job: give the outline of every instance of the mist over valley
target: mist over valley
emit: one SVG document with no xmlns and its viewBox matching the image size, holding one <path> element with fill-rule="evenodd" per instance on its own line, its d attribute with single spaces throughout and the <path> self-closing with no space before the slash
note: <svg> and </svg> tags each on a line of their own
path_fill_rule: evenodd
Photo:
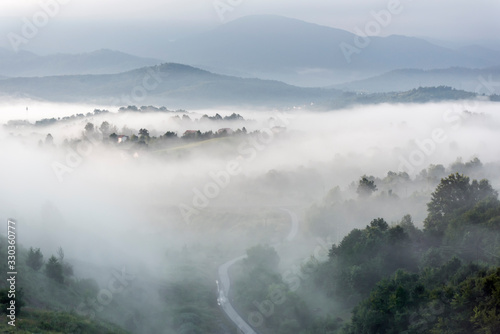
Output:
<svg viewBox="0 0 500 334">
<path fill-rule="evenodd" d="M 6 223 L 0 237 L 0 268 L 5 278 L 0 285 L 1 332 L 12 333 L 262 334 L 479 333 L 499 333 L 500 241 L 500 182 L 499 45 L 492 15 L 499 7 L 491 2 L 472 9 L 468 4 L 366 0 L 362 4 L 305 2 L 250 3 L 235 1 L 155 3 L 151 1 L 101 4 L 49 0 L 22 6 L 10 0 L 1 5 L 0 86 L 0 221 Z M 452 16 L 468 14 L 472 26 L 459 28 Z"/>
</svg>

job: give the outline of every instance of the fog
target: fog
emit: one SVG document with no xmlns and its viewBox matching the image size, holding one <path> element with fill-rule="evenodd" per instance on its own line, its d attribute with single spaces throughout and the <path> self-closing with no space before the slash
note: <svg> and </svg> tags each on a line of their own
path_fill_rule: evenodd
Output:
<svg viewBox="0 0 500 334">
<path fill-rule="evenodd" d="M 165 255 L 194 246 L 213 250 L 210 265 L 215 267 L 244 253 L 247 248 L 257 244 L 284 244 L 278 251 L 282 259 L 282 271 L 289 264 L 311 254 L 316 236 L 328 237 L 336 243 L 354 227 L 364 227 L 373 218 L 382 217 L 393 224 L 405 214 L 411 214 L 420 228 L 434 184 L 379 185 L 378 198 L 360 210 L 351 204 L 343 204 L 332 221 L 318 223 L 312 208 L 324 206 L 335 191 L 343 200 L 356 199 L 355 185 L 363 174 L 384 180 L 388 172 L 407 172 L 412 180 L 430 166 L 441 164 L 447 168 L 460 157 L 465 162 L 477 157 L 485 166 L 479 177 L 489 177 L 495 189 L 500 189 L 499 173 L 500 151 L 491 148 L 500 141 L 498 106 L 492 103 L 472 101 L 444 103 L 366 106 L 321 113 L 302 110 L 277 111 L 229 110 L 198 110 L 163 112 L 118 112 L 117 107 L 42 103 L 34 101 L 6 101 L 0 108 L 0 120 L 3 125 L 12 120 L 27 120 L 32 124 L 41 119 L 92 113 L 77 119 L 61 120 L 48 125 L 4 125 L 0 131 L 1 184 L 6 191 L 0 193 L 0 221 L 15 218 L 18 222 L 18 241 L 26 247 L 40 247 L 47 256 L 62 247 L 77 276 L 93 278 L 105 285 L 106 269 L 126 266 L 128 271 L 139 274 L 138 284 L 159 284 L 180 274 L 172 269 L 172 260 Z M 154 138 L 173 130 L 180 137 L 186 130 L 217 131 L 222 128 L 246 129 L 247 133 L 199 142 L 176 139 L 162 147 L 121 146 L 86 136 L 84 128 L 90 121 L 97 129 L 106 120 L 117 134 L 136 134 L 145 127 Z M 290 219 L 283 207 L 297 215 L 299 224 L 296 235 L 290 236 Z M 201 116 L 229 116 L 234 113 L 241 115 L 239 120 L 203 120 Z M 402 201 L 396 208 L 387 195 L 388 189 Z M 93 109 L 109 109 L 108 113 L 94 114 Z M 49 132 L 53 137 L 53 146 L 45 142 Z"/>
<path fill-rule="evenodd" d="M 269 119 L 273 112 L 264 113 L 245 110 L 202 110 L 174 113 L 118 113 L 114 110 L 107 114 L 87 117 L 77 121 L 61 121 L 54 125 L 2 129 L 2 183 L 15 192 L 2 195 L 2 217 L 16 216 L 27 221 L 39 221 L 33 227 L 48 224 L 61 224 L 91 232 L 99 227 L 99 235 L 132 232 L 137 237 L 137 224 L 168 231 L 173 227 L 184 225 L 173 208 L 170 219 L 153 218 L 157 210 L 171 209 L 182 203 L 189 204 L 195 188 L 201 189 L 211 179 L 208 173 L 224 171 L 229 162 L 240 157 L 239 172 L 210 204 L 231 207 L 262 205 L 273 201 L 279 206 L 298 202 L 306 207 L 336 186 L 344 188 L 364 174 L 383 178 L 388 171 L 407 172 L 413 177 L 431 164 L 442 164 L 446 167 L 460 157 L 467 160 L 477 156 L 483 163 L 496 162 L 500 159 L 500 152 L 491 149 L 491 145 L 499 140 L 497 106 L 488 103 L 466 102 L 417 105 L 381 105 L 322 113 L 297 111 L 275 112 L 276 120 Z M 82 137 L 86 123 L 90 122 L 98 126 L 105 120 L 121 132 L 121 128 L 136 134 L 140 128 L 147 128 L 152 136 L 159 136 L 168 131 L 176 132 L 180 136 L 186 130 L 216 131 L 221 128 L 239 129 L 245 127 L 248 132 L 268 130 L 274 126 L 286 127 L 285 133 L 270 136 L 265 133 L 251 142 L 240 139 L 220 145 L 205 144 L 202 148 L 193 147 L 189 152 L 175 157 L 156 154 L 154 149 L 138 151 L 138 156 L 97 143 L 85 145 L 81 164 L 58 176 L 53 167 L 54 161 L 65 165 L 69 150 L 63 146 L 64 139 L 76 139 Z M 279 200 L 261 197 L 262 191 L 251 184 L 273 170 L 282 173 L 308 173 L 305 183 L 314 181 L 318 184 L 295 184 L 296 190 L 311 189 L 305 198 L 298 198 L 296 193 L 286 195 Z M 29 108 L 29 120 L 39 120 L 51 116 L 58 117 L 93 111 L 90 106 L 36 104 Z M 199 121 L 203 114 L 228 116 L 235 111 L 246 120 L 229 122 Z M 18 107 L 1 109 L 2 121 L 9 119 L 24 119 L 27 112 Z M 50 219 L 42 224 L 39 217 L 42 210 L 60 214 L 59 223 Z M 54 137 L 55 148 L 40 148 L 37 143 L 49 133 Z M 187 114 L 193 121 L 176 121 L 173 116 Z M 63 232 L 56 229 L 51 235 Z"/>
</svg>

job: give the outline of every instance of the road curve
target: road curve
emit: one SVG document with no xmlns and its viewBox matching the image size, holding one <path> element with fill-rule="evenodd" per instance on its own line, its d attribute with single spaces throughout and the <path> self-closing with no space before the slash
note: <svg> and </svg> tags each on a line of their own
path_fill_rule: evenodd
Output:
<svg viewBox="0 0 500 334">
<path fill-rule="evenodd" d="M 217 301 L 227 315 L 239 330 L 239 333 L 250 334 L 258 334 L 236 311 L 227 298 L 230 288 L 230 280 L 228 272 L 229 269 L 233 264 L 246 258 L 246 255 L 242 255 L 223 264 L 219 267 L 218 272 L 219 281 L 216 281 L 218 288 L 218 297 Z M 296 214 L 289 210 L 284 208 L 280 208 L 281 210 L 286 212 L 290 215 L 291 223 L 291 227 L 290 231 L 285 239 L 287 241 L 292 241 L 297 234 L 299 225 L 298 222 L 298 218 Z"/>
<path fill-rule="evenodd" d="M 230 282 L 228 271 L 229 267 L 235 263 L 247 257 L 244 255 L 239 257 L 225 263 L 219 267 L 218 272 L 220 283 L 220 285 L 218 281 L 219 292 L 218 290 L 218 302 L 224 311 L 227 315 L 235 324 L 241 333 L 248 334 L 257 334 L 251 327 L 236 311 L 231 304 L 227 298 L 229 294 Z"/>
<path fill-rule="evenodd" d="M 299 227 L 299 223 L 297 215 L 293 212 L 285 208 L 279 208 L 283 211 L 284 211 L 288 213 L 291 219 L 291 223 L 292 225 L 289 233 L 285 239 L 287 241 L 291 241 L 294 239 L 298 232 Z"/>
</svg>

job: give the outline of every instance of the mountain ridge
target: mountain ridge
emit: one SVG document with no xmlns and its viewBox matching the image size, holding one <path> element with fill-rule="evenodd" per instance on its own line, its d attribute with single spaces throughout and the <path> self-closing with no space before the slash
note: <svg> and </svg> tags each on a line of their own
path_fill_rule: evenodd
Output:
<svg viewBox="0 0 500 334">
<path fill-rule="evenodd" d="M 187 65 L 175 63 L 165 63 L 149 67 L 145 67 L 116 74 L 86 75 L 73 75 L 38 77 L 25 78 L 21 77 L 0 80 L 0 92 L 7 96 L 23 96 L 38 99 L 63 102 L 96 102 L 120 105 L 137 104 L 163 104 L 194 107 L 221 105 L 262 105 L 271 106 L 278 105 L 309 104 L 318 99 L 322 100 L 341 92 L 333 89 L 295 87 L 275 80 L 250 79 L 217 74 Z"/>
<path fill-rule="evenodd" d="M 475 99 L 477 94 L 442 86 L 415 89 L 400 93 L 391 92 L 387 93 L 361 94 L 353 92 L 346 92 L 332 88 L 316 88 L 298 87 L 274 80 L 235 77 L 213 73 L 187 65 L 173 63 L 151 66 L 116 74 L 92 75 L 72 75 L 28 78 L 7 78 L 0 81 L 0 93 L 4 99 L 13 98 L 28 98 L 55 102 L 104 104 L 102 105 L 129 106 L 161 105 L 176 109 L 218 107 L 257 107 L 286 109 L 291 108 L 305 108 L 321 111 L 343 108 L 355 105 L 387 103 L 420 103 L 450 100 Z"/>
<path fill-rule="evenodd" d="M 249 77 L 258 77 L 266 79 L 274 79 L 301 86 L 323 86 L 366 78 L 392 70 L 404 68 L 416 68 L 429 69 L 453 66 L 472 67 L 486 67 L 500 64 L 500 52 L 497 62 L 492 63 L 491 54 L 483 59 L 479 57 L 480 51 L 473 55 L 464 54 L 459 51 L 439 46 L 420 38 L 397 35 L 391 35 L 386 37 L 370 36 L 368 45 L 362 48 L 353 43 L 356 35 L 347 31 L 279 16 L 265 15 L 253 15 L 234 20 L 205 32 L 172 42 L 166 44 L 166 57 L 169 62 L 180 62 L 217 72 L 231 75 L 237 73 Z M 341 45 L 350 45 L 357 48 L 359 52 L 351 55 L 349 61 L 341 49 Z"/>
<path fill-rule="evenodd" d="M 500 78 L 500 66 L 479 69 L 475 68 L 452 67 L 448 68 L 427 70 L 417 69 L 402 69 L 390 71 L 383 74 L 371 77 L 367 79 L 349 82 L 331 86 L 333 88 L 345 90 L 369 93 L 376 93 L 405 91 L 420 87 L 445 85 L 456 89 L 460 89 L 488 94 L 499 93 L 498 88 L 494 83 Z M 491 81 L 494 85 L 490 87 L 485 87 L 483 83 Z M 495 88 L 498 91 L 488 91 Z"/>
<path fill-rule="evenodd" d="M 15 77 L 26 77 L 80 74 L 115 74 L 142 67 L 157 65 L 164 62 L 185 64 L 220 74 L 249 78 L 258 78 L 281 81 L 292 85 L 306 87 L 324 87 L 365 79 L 394 70 L 413 68 L 426 70 L 451 67 L 481 68 L 500 65 L 500 52 L 483 47 L 471 46 L 454 49 L 441 46 L 422 38 L 400 35 L 368 36 L 369 43 L 363 47 L 355 43 L 356 35 L 345 30 L 276 15 L 251 15 L 227 22 L 214 28 L 173 41 L 158 41 L 164 50 L 162 60 L 135 56 L 118 51 L 103 49 L 77 54 L 62 53 L 40 56 L 28 51 L 13 52 L 6 49 L 0 49 L 0 76 Z M 356 52 L 351 54 L 341 47 L 356 47 Z"/>
</svg>

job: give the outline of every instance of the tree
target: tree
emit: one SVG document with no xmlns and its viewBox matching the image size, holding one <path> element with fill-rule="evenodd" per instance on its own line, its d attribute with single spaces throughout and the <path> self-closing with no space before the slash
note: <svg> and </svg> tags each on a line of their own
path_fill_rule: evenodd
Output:
<svg viewBox="0 0 500 334">
<path fill-rule="evenodd" d="M 53 137 L 50 133 L 48 134 L 47 135 L 45 139 L 45 145 L 52 146 L 53 144 Z"/>
<path fill-rule="evenodd" d="M 427 175 L 428 182 L 429 181 L 434 183 L 438 183 L 440 179 L 446 175 L 446 171 L 444 166 L 440 164 L 436 165 L 431 164 L 428 168 Z"/>
<path fill-rule="evenodd" d="M 95 129 L 93 124 L 89 122 L 85 125 L 85 129 L 86 133 L 91 134 L 93 133 Z"/>
<path fill-rule="evenodd" d="M 378 218 L 373 220 L 370 222 L 370 228 L 373 228 L 378 229 L 381 231 L 386 231 L 389 227 L 389 226 L 386 221 L 382 218 Z"/>
<path fill-rule="evenodd" d="M 103 135 L 107 135 L 109 133 L 110 127 L 109 123 L 107 121 L 103 121 L 99 128 L 99 129 Z"/>
<path fill-rule="evenodd" d="M 413 222 L 411 215 L 406 214 L 401 220 L 398 225 L 402 227 L 405 232 L 409 235 L 412 240 L 417 241 L 421 239 L 422 237 L 422 231 L 416 228 Z"/>
<path fill-rule="evenodd" d="M 332 205 L 335 203 L 340 203 L 342 200 L 342 194 L 341 190 L 339 186 L 335 186 L 337 187 L 331 189 L 327 194 L 324 199 L 325 204 L 328 205 Z"/>
<path fill-rule="evenodd" d="M 64 259 L 64 252 L 62 248 L 63 247 L 59 247 L 58 251 L 57 252 L 59 259 L 60 262 L 62 263 Z"/>
<path fill-rule="evenodd" d="M 62 284 L 64 283 L 63 268 L 62 264 L 59 261 L 53 254 L 49 259 L 46 265 L 45 270 L 46 275 L 57 282 Z"/>
<path fill-rule="evenodd" d="M 264 245 L 259 245 L 251 248 L 247 250 L 247 257 L 244 261 L 245 265 L 252 269 L 261 267 L 273 272 L 278 271 L 278 266 L 280 259 L 278 254 L 274 248 L 270 246 Z"/>
<path fill-rule="evenodd" d="M 369 179 L 365 174 L 360 180 L 356 191 L 359 196 L 363 198 L 369 197 L 374 191 L 377 191 L 377 186 L 376 186 L 374 181 L 370 179 Z"/>
<path fill-rule="evenodd" d="M 164 138 L 177 138 L 177 134 L 176 132 L 168 131 L 164 134 Z"/>
<path fill-rule="evenodd" d="M 40 250 L 40 248 L 34 249 L 31 246 L 28 253 L 28 259 L 27 257 L 26 263 L 29 267 L 36 271 L 38 271 L 43 265 L 43 255 Z"/>
<path fill-rule="evenodd" d="M 115 133 L 113 133 L 109 135 L 110 140 L 115 143 L 118 141 L 118 135 Z"/>
<path fill-rule="evenodd" d="M 59 262 L 62 266 L 62 270 L 64 275 L 67 276 L 72 276 L 74 272 L 73 271 L 73 266 L 70 264 L 64 261 L 64 252 L 62 248 L 63 247 L 59 247 L 58 252 Z"/>
<path fill-rule="evenodd" d="M 141 139 L 145 138 L 149 138 L 150 134 L 149 136 L 149 131 L 146 129 L 141 128 L 139 131 L 139 136 Z"/>
<path fill-rule="evenodd" d="M 456 173 L 450 175 L 446 178 L 442 179 L 436 190 L 432 193 L 431 200 L 427 205 L 428 211 L 428 215 L 424 222 L 425 231 L 429 232 L 439 237 L 443 235 L 449 223 L 452 219 L 469 210 L 480 201 L 489 198 L 495 198 L 499 195 L 491 186 L 487 180 L 478 181 L 474 179 L 471 184 L 469 177 Z"/>
</svg>

